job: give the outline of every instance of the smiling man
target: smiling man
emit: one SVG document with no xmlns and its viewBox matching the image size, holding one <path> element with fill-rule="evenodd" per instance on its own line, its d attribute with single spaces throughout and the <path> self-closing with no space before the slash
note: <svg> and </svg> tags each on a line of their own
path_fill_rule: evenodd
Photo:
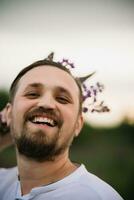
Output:
<svg viewBox="0 0 134 200">
<path fill-rule="evenodd" d="M 36 199 L 41 200 L 48 199 L 69 200 L 80 199 L 87 200 L 120 200 L 122 199 L 118 193 L 110 186 L 106 183 L 87 171 L 83 164 L 80 165 L 72 162 L 69 158 L 69 149 L 74 137 L 78 136 L 83 125 L 82 106 L 82 90 L 79 81 L 60 63 L 55 62 L 50 59 L 47 59 L 38 61 L 23 69 L 18 75 L 13 82 L 10 89 L 10 103 L 7 104 L 6 119 L 7 123 L 10 128 L 11 134 L 16 147 L 17 161 L 18 166 L 11 169 L 0 169 L 0 199 L 3 200 L 25 200 Z"/>
</svg>

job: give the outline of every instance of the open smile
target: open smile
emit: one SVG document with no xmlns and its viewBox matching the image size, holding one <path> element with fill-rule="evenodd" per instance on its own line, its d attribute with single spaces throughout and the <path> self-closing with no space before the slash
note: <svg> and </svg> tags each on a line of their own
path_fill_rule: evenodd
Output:
<svg viewBox="0 0 134 200">
<path fill-rule="evenodd" d="M 53 127 L 57 126 L 58 122 L 57 124 L 57 121 L 49 117 L 45 116 L 36 116 L 36 115 L 32 117 L 28 120 L 31 122 L 35 124 L 47 125 L 48 126 Z"/>
</svg>

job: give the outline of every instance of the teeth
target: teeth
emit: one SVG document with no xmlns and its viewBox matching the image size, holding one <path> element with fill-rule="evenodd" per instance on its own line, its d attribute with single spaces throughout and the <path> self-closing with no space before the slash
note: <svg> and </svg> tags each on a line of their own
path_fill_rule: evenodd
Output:
<svg viewBox="0 0 134 200">
<path fill-rule="evenodd" d="M 48 123 L 52 125 L 53 127 L 54 125 L 54 121 L 53 120 L 46 117 L 35 117 L 32 121 L 35 123 Z"/>
</svg>

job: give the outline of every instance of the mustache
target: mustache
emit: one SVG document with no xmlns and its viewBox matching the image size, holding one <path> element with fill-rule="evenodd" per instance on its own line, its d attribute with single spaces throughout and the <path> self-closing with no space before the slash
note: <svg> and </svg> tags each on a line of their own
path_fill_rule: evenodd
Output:
<svg viewBox="0 0 134 200">
<path fill-rule="evenodd" d="M 54 120 L 59 128 L 61 127 L 63 123 L 63 119 L 59 112 L 58 111 L 51 108 L 43 107 L 35 107 L 37 108 L 33 108 L 32 110 L 27 113 L 26 114 L 24 117 L 25 121 L 27 121 L 31 118 L 38 115 L 38 116 L 41 115 L 49 118 Z"/>
</svg>

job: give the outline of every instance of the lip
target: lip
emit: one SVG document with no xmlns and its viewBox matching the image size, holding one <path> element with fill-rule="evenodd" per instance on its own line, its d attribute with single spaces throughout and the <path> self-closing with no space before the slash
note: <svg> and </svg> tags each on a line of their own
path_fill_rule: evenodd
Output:
<svg viewBox="0 0 134 200">
<path fill-rule="evenodd" d="M 57 122 L 60 122 L 56 119 L 54 119 L 56 118 L 47 114 L 41 114 L 37 113 L 39 114 L 34 114 L 29 116 L 27 119 L 28 123 L 29 122 L 36 127 L 43 128 L 53 128 L 57 127 L 59 123 Z M 48 120 L 48 122 L 46 119 L 46 122 L 42 122 L 38 121 L 37 122 L 35 121 L 34 123 L 35 118 L 47 118 Z M 51 120 L 53 121 L 53 126 L 50 122 L 49 124 L 49 120 Z"/>
<path fill-rule="evenodd" d="M 43 129 L 49 128 L 48 129 L 56 128 L 56 126 L 53 127 L 46 124 L 42 124 L 34 123 L 33 122 L 29 120 L 28 123 L 32 124 L 32 126 Z"/>
<path fill-rule="evenodd" d="M 32 123 L 30 120 L 26 122 L 26 126 L 28 129 L 28 130 L 36 133 L 37 131 L 37 133 L 41 131 L 45 132 L 44 133 L 44 134 L 48 132 L 48 134 L 52 134 L 59 129 L 58 128 L 57 126 L 52 127 L 47 125 L 48 124 L 40 124 Z"/>
<path fill-rule="evenodd" d="M 37 113 L 30 115 L 29 118 L 36 117 L 41 117 L 48 118 L 52 120 L 56 120 L 55 116 L 49 115 L 51 114 L 40 113 Z"/>
<path fill-rule="evenodd" d="M 61 117 L 60 114 L 58 111 L 55 111 L 47 109 L 40 107 L 42 108 L 38 108 L 37 110 L 37 108 L 33 110 L 25 115 L 25 122 L 30 121 L 32 124 L 37 125 L 41 125 L 43 124 L 36 124 L 32 123 L 33 119 L 36 117 L 49 118 L 47 119 L 53 120 L 55 125 L 54 127 L 58 126 L 56 127 L 60 128 L 61 128 L 61 127 L 63 123 L 62 115 Z M 43 123 L 44 127 L 45 125 Z"/>
</svg>

